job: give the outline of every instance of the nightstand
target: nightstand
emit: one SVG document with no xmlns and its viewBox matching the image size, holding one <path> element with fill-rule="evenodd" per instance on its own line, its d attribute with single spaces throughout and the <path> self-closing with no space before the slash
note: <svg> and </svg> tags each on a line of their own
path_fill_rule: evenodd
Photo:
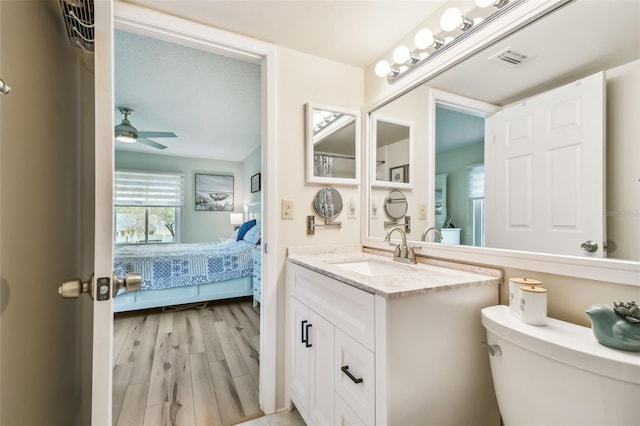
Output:
<svg viewBox="0 0 640 426">
<path fill-rule="evenodd" d="M 253 284 L 253 306 L 255 307 L 259 303 L 261 303 L 261 245 L 252 250 L 253 260 L 253 274 L 252 278 Z"/>
</svg>

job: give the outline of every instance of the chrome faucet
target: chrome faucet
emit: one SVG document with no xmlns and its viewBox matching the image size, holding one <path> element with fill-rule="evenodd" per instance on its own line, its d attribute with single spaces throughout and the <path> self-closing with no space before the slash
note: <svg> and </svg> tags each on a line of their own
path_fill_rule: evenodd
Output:
<svg viewBox="0 0 640 426">
<path fill-rule="evenodd" d="M 416 264 L 414 249 L 420 249 L 420 247 L 407 247 L 406 234 L 401 227 L 394 227 L 389 230 L 386 235 L 384 239 L 387 243 L 388 241 L 391 246 L 395 246 L 394 256 L 393 260 L 405 263 L 409 263 Z M 390 242 L 391 235 L 394 231 L 398 231 L 400 234 L 402 239 L 401 243 L 396 245 L 395 243 Z"/>
<path fill-rule="evenodd" d="M 421 241 L 426 241 L 426 237 L 429 232 L 429 231 L 433 230 L 436 234 L 440 241 L 440 243 L 443 239 L 442 235 L 440 231 L 437 227 L 430 227 L 426 229 L 425 229 L 422 234 Z"/>
</svg>

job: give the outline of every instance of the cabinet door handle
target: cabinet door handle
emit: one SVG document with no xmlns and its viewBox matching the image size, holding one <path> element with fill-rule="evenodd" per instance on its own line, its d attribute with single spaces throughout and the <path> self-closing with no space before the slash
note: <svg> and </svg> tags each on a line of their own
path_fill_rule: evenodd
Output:
<svg viewBox="0 0 640 426">
<path fill-rule="evenodd" d="M 302 322 L 301 320 L 301 343 L 307 343 L 307 338 L 305 338 L 305 325 L 307 322 L 307 320 L 303 320 Z"/>
<path fill-rule="evenodd" d="M 312 347 L 312 344 L 309 343 L 309 330 L 312 326 L 313 325 L 309 323 L 304 326 L 304 327 L 306 331 L 306 335 L 305 346 L 308 348 Z"/>
<path fill-rule="evenodd" d="M 351 373 L 349 370 L 349 366 L 347 365 L 341 367 L 342 372 L 348 376 L 354 383 L 358 384 L 363 382 L 363 379 L 361 378 L 357 378 L 353 375 Z"/>
</svg>

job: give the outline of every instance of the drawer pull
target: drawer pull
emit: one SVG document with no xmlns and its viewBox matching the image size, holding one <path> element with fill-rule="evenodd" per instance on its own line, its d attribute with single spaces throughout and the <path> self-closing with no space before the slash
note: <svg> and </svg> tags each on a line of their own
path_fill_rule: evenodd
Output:
<svg viewBox="0 0 640 426">
<path fill-rule="evenodd" d="M 305 347 L 308 348 L 312 347 L 312 344 L 309 343 L 309 330 L 312 326 L 312 324 L 306 324 L 304 327 L 306 331 Z"/>
<path fill-rule="evenodd" d="M 350 373 L 349 370 L 349 366 L 347 365 L 341 367 L 342 372 L 348 376 L 354 383 L 358 384 L 363 382 L 363 379 L 361 378 L 357 378 Z"/>
<path fill-rule="evenodd" d="M 309 324 L 307 320 L 303 320 L 302 322 L 301 320 L 301 343 L 305 343 L 305 347 L 309 348 L 313 346 L 309 343 L 309 329 L 312 325 L 313 324 Z"/>
</svg>

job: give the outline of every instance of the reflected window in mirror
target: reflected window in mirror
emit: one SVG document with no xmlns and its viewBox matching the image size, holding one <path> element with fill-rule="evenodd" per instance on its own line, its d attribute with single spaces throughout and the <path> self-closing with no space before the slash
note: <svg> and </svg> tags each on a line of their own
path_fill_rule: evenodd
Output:
<svg viewBox="0 0 640 426">
<path fill-rule="evenodd" d="M 306 119 L 307 173 L 307 183 L 359 184 L 360 172 L 360 127 L 359 114 L 355 111 L 346 110 L 336 107 L 324 106 L 308 103 L 305 105 Z"/>
</svg>

